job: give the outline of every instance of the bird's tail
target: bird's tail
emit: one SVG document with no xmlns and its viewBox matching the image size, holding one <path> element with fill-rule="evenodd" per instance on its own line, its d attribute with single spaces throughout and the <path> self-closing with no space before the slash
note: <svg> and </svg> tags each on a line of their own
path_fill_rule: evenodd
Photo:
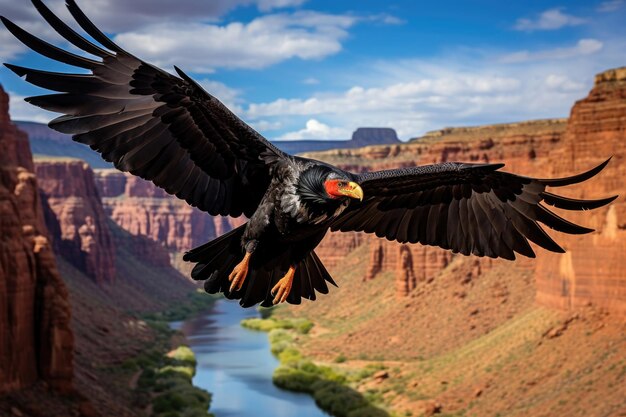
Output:
<svg viewBox="0 0 626 417">
<path fill-rule="evenodd" d="M 192 271 L 191 276 L 194 280 L 204 280 L 204 287 L 206 292 L 213 294 L 221 292 L 229 299 L 239 299 L 242 307 L 249 307 L 259 303 L 263 306 L 271 306 L 273 299 L 270 291 L 274 286 L 285 274 L 289 266 L 290 251 L 289 246 L 285 246 L 285 251 L 273 254 L 272 262 L 264 262 L 266 256 L 263 252 L 258 250 L 253 254 L 248 273 L 241 290 L 230 292 L 230 283 L 228 277 L 232 270 L 243 258 L 244 254 L 241 245 L 241 239 L 245 229 L 243 225 L 203 245 L 191 250 L 184 255 L 183 260 L 197 263 Z M 290 304 L 301 304 L 301 298 L 316 300 L 316 291 L 323 294 L 327 294 L 329 290 L 326 282 L 336 285 L 332 278 L 316 254 L 312 250 L 297 266 L 294 278 L 293 285 L 287 300 Z"/>
</svg>

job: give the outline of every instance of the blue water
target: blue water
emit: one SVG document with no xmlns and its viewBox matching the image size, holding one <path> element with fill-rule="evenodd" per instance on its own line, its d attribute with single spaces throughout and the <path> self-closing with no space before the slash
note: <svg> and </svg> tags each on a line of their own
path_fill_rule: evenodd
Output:
<svg viewBox="0 0 626 417">
<path fill-rule="evenodd" d="M 254 417 L 258 416 L 291 417 L 328 417 L 325 413 L 319 410 L 310 396 L 281 390 L 273 385 L 271 378 L 274 369 L 278 366 L 278 362 L 271 354 L 267 334 L 248 330 L 240 326 L 241 320 L 259 316 L 255 309 L 243 309 L 236 302 L 220 300 L 208 311 L 196 317 L 173 326 L 185 334 L 196 357 L 198 364 L 194 384 L 211 392 L 213 396 L 211 411 L 218 417 Z"/>
</svg>

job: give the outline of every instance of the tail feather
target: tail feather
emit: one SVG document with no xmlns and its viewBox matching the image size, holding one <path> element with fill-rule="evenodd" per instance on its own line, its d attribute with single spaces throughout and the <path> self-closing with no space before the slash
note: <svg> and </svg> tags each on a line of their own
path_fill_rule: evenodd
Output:
<svg viewBox="0 0 626 417">
<path fill-rule="evenodd" d="M 228 299 L 239 299 L 241 307 L 250 307 L 260 303 L 265 307 L 273 305 L 273 297 L 270 292 L 273 287 L 286 272 L 288 266 L 291 253 L 288 248 L 275 259 L 270 259 L 273 268 L 268 268 L 266 264 L 261 264 L 258 259 L 252 263 L 246 279 L 240 290 L 231 292 L 228 277 L 233 268 L 242 260 L 241 238 L 245 228 L 245 224 L 214 240 L 192 250 L 184 255 L 183 260 L 197 263 L 192 271 L 192 279 L 197 280 L 205 280 L 204 287 L 205 291 L 212 294 L 221 293 Z M 292 289 L 286 301 L 291 304 L 300 304 L 302 298 L 316 300 L 316 291 L 324 294 L 328 293 L 328 287 L 326 283 L 336 284 L 316 254 L 312 250 L 297 266 Z"/>
</svg>

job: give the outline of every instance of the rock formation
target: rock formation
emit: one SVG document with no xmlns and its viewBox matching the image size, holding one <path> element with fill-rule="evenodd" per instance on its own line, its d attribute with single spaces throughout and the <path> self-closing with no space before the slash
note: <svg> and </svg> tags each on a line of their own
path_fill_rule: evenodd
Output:
<svg viewBox="0 0 626 417">
<path fill-rule="evenodd" d="M 185 202 L 167 193 L 149 182 L 137 177 L 111 169 L 111 170 L 96 170 L 96 182 L 101 194 L 106 214 L 121 227 L 132 234 L 146 236 L 154 241 L 164 245 L 169 251 L 180 253 L 202 244 L 222 234 L 243 223 L 244 219 L 233 219 L 222 217 L 211 217 L 206 213 L 190 206 Z"/>
<path fill-rule="evenodd" d="M 12 124 L 8 115 L 8 97 L 0 88 L 0 231 L 0 333 L 0 394 L 25 388 L 40 380 L 47 382 L 53 389 L 62 392 L 70 392 L 73 388 L 73 336 L 70 326 L 70 308 L 67 289 L 59 275 L 48 238 L 33 169 L 32 159 L 26 135 Z"/>
<path fill-rule="evenodd" d="M 571 112 L 569 123 L 561 144 L 551 159 L 554 163 L 553 176 L 564 176 L 587 169 L 613 155 L 612 161 L 598 178 L 585 183 L 567 194 L 572 197 L 597 198 L 613 195 L 621 196 L 608 207 L 584 213 L 578 213 L 567 217 L 575 222 L 588 225 L 598 230 L 591 237 L 563 236 L 559 239 L 567 253 L 563 256 L 545 255 L 539 258 L 536 271 L 539 303 L 555 307 L 568 308 L 591 304 L 614 311 L 626 312 L 626 202 L 626 112 L 626 67 L 607 71 L 596 76 L 595 85 L 588 96 L 575 104 Z"/>
<path fill-rule="evenodd" d="M 112 283 L 115 278 L 115 253 L 112 238 L 107 223 L 107 217 L 103 210 L 98 192 L 95 186 L 93 172 L 89 166 L 81 160 L 67 159 L 37 159 L 35 166 L 36 174 L 39 179 L 39 186 L 45 196 L 51 210 L 59 223 L 60 235 L 53 237 L 61 255 L 98 283 Z"/>
</svg>

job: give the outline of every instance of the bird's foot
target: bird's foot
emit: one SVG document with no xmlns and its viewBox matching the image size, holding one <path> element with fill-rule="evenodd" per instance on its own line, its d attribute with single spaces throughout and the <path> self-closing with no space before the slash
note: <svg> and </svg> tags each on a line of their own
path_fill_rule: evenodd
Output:
<svg viewBox="0 0 626 417">
<path fill-rule="evenodd" d="M 280 279 L 276 285 L 272 288 L 271 292 L 274 296 L 273 304 L 275 305 L 286 301 L 292 287 L 294 277 L 296 268 L 291 266 L 283 278 Z"/>
<path fill-rule="evenodd" d="M 247 252 L 246 253 L 242 261 L 234 267 L 228 278 L 231 283 L 229 291 L 231 292 L 235 291 L 239 291 L 242 287 L 245 280 L 248 272 L 251 253 Z"/>
</svg>

